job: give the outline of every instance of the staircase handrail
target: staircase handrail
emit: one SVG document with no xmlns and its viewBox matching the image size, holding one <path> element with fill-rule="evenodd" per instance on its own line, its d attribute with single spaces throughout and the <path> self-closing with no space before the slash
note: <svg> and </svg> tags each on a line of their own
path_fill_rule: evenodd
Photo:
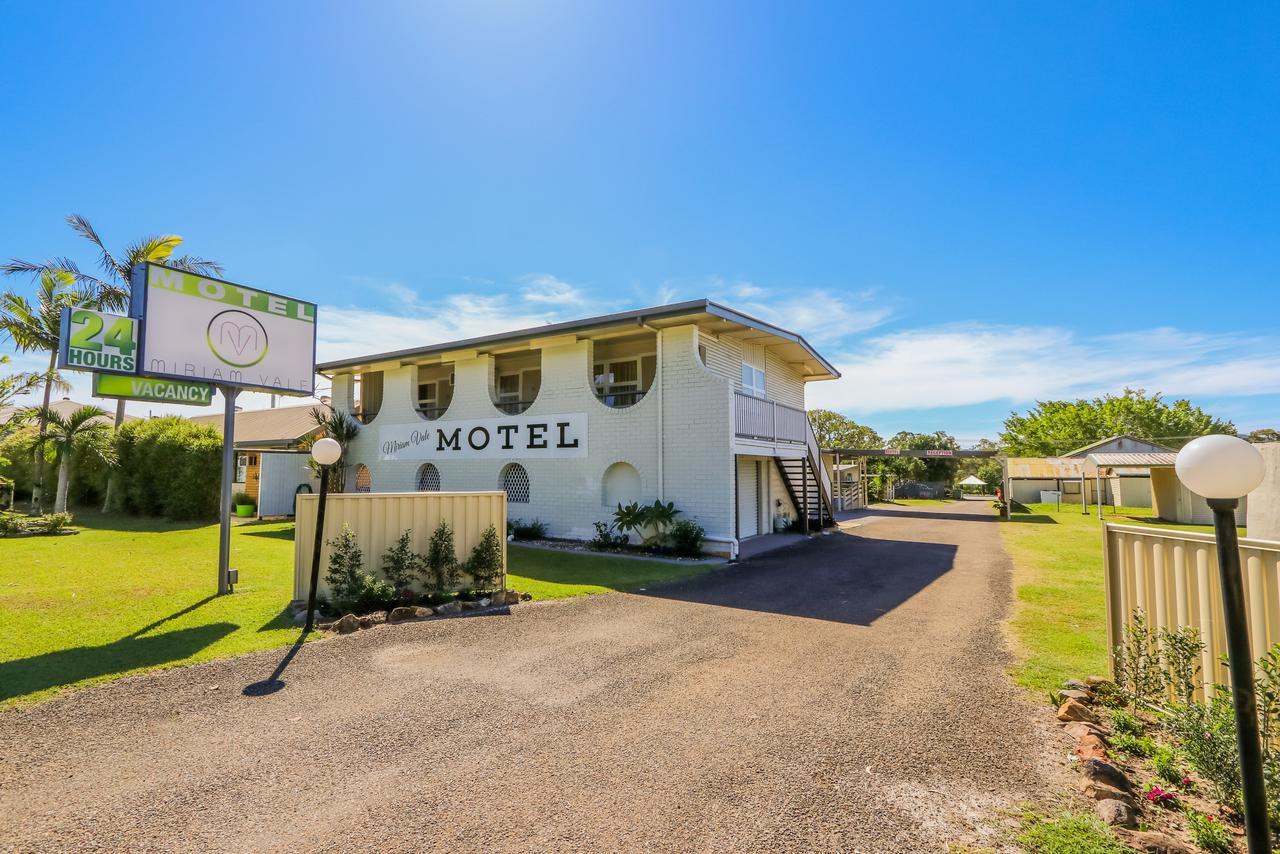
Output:
<svg viewBox="0 0 1280 854">
<path fill-rule="evenodd" d="M 806 416 L 807 432 L 807 450 L 811 466 L 819 473 L 818 480 L 821 486 L 821 497 L 826 499 L 828 507 L 834 507 L 832 495 L 832 487 L 829 474 L 822 462 L 820 448 L 811 422 Z"/>
</svg>

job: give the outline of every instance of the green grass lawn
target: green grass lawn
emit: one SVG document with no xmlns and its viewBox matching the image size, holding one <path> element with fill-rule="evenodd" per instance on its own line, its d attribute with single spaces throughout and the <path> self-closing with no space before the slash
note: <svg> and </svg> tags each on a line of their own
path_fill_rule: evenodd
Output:
<svg viewBox="0 0 1280 854">
<path fill-rule="evenodd" d="M 1013 674 L 1017 683 L 1040 692 L 1061 686 L 1063 680 L 1108 672 L 1101 524 L 1094 509 L 1086 516 L 1078 505 L 1030 504 L 1025 513 L 1014 513 L 1011 521 L 1000 524 L 1004 543 L 1015 564 L 1014 581 L 1017 604 L 1011 627 L 1020 660 Z M 1169 524 L 1151 517 L 1151 508 L 1104 508 L 1104 521 L 1184 530 L 1211 531 L 1211 527 Z"/>
<path fill-rule="evenodd" d="M 67 688 L 118 678 L 128 674 L 291 645 L 302 635 L 290 620 L 287 606 L 292 597 L 293 527 L 292 522 L 254 522 L 233 527 L 231 564 L 241 572 L 235 595 L 216 598 L 217 526 L 103 515 L 85 511 L 77 514 L 78 536 L 0 539 L 0 707 L 43 699 Z M 509 586 L 548 599 L 600 593 L 681 578 L 707 570 L 707 566 L 632 560 L 610 556 L 537 550 L 513 545 L 509 551 Z"/>
</svg>

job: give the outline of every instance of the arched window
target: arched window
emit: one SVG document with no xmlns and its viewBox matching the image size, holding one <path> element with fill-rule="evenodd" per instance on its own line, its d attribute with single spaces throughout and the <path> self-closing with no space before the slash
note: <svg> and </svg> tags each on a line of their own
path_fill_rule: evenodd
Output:
<svg viewBox="0 0 1280 854">
<path fill-rule="evenodd" d="M 417 470 L 417 491 L 422 492 L 438 492 L 441 488 L 441 478 L 438 470 L 432 463 L 425 463 Z"/>
<path fill-rule="evenodd" d="M 372 481 L 371 474 L 368 468 L 365 464 L 361 463 L 356 466 L 355 475 L 355 488 L 357 493 L 370 493 L 372 490 Z"/>
<path fill-rule="evenodd" d="M 638 472 L 631 464 L 624 462 L 617 462 L 607 467 L 602 480 L 602 499 L 604 507 L 615 507 L 620 503 L 625 505 L 638 500 L 641 492 L 641 480 Z"/>
<path fill-rule="evenodd" d="M 506 492 L 508 503 L 530 503 L 530 483 L 528 475 L 524 467 L 517 463 L 509 463 L 502 468 L 500 479 L 501 488 Z"/>
</svg>

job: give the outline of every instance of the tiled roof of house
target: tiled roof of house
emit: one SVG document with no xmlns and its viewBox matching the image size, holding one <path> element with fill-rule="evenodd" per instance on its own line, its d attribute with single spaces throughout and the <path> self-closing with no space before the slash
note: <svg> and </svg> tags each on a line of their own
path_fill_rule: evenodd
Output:
<svg viewBox="0 0 1280 854">
<path fill-rule="evenodd" d="M 316 433 L 318 429 L 311 411 L 323 405 L 309 404 L 305 405 L 241 411 L 236 414 L 234 443 L 239 447 L 258 447 L 291 446 L 296 444 L 302 439 Z M 193 422 L 209 425 L 221 431 L 223 419 L 222 413 L 192 417 Z"/>
</svg>

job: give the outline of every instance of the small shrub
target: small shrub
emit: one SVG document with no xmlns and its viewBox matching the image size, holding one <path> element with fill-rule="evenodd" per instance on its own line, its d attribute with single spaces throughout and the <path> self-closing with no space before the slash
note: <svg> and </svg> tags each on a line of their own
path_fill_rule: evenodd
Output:
<svg viewBox="0 0 1280 854">
<path fill-rule="evenodd" d="M 1201 658 L 1205 647 L 1198 629 L 1192 626 L 1185 626 L 1175 630 L 1161 629 L 1159 633 L 1161 658 L 1167 683 L 1174 696 L 1179 702 L 1188 703 L 1192 702 L 1201 671 Z"/>
<path fill-rule="evenodd" d="M 1207 704 L 1193 703 L 1175 707 L 1167 718 L 1168 727 L 1180 741 L 1182 750 L 1192 767 L 1208 781 L 1215 797 L 1220 801 L 1234 808 L 1240 806 L 1241 782 L 1234 711 L 1230 697 L 1222 691 Z"/>
<path fill-rule="evenodd" d="M 441 520 L 431 537 L 428 546 L 428 552 L 423 563 L 419 569 L 431 590 L 441 592 L 447 591 L 457 586 L 460 580 L 460 569 L 458 564 L 452 530 L 446 521 Z"/>
<path fill-rule="evenodd" d="M 542 539 L 546 538 L 548 531 L 546 524 L 537 519 L 527 522 L 520 519 L 514 519 L 509 522 L 508 528 L 515 539 L 525 541 Z"/>
<path fill-rule="evenodd" d="M 1132 710 L 1135 714 L 1139 705 L 1154 702 L 1167 684 L 1161 668 L 1160 654 L 1146 620 L 1145 613 L 1140 609 L 1135 609 L 1129 623 L 1125 626 L 1122 643 L 1115 648 L 1114 665 L 1117 687 Z"/>
<path fill-rule="evenodd" d="M 467 562 L 466 571 L 474 581 L 474 586 L 480 590 L 489 590 L 495 588 L 501 576 L 503 568 L 502 545 L 495 526 L 491 525 L 484 531 L 481 539 L 472 552 Z"/>
<path fill-rule="evenodd" d="M 247 492 L 239 491 L 233 494 L 231 502 L 232 506 L 255 505 L 255 501 Z"/>
<path fill-rule="evenodd" d="M 341 612 L 361 612 L 386 609 L 395 604 L 396 592 L 392 586 L 375 578 L 363 569 L 363 555 L 349 526 L 345 525 L 338 537 L 328 543 L 331 549 L 328 570 L 325 579 L 330 588 L 334 606 Z"/>
<path fill-rule="evenodd" d="M 622 532 L 633 532 L 640 537 L 646 547 L 653 548 L 661 545 L 666 539 L 668 531 L 681 511 L 676 509 L 674 503 L 656 500 L 650 505 L 642 505 L 636 502 L 625 505 L 619 503 L 614 514 L 614 528 Z"/>
<path fill-rule="evenodd" d="M 1151 759 L 1157 775 L 1161 780 L 1170 785 L 1180 785 L 1185 777 L 1183 770 L 1179 763 L 1176 751 L 1167 745 L 1157 744 L 1151 754 Z"/>
<path fill-rule="evenodd" d="M 1055 818 L 1036 817 L 1029 821 L 1017 838 L 1017 842 L 1024 847 L 1029 854 L 1131 854 L 1131 849 L 1119 842 L 1107 827 L 1096 817 L 1081 814 L 1068 813 Z"/>
<path fill-rule="evenodd" d="M 68 512 L 43 514 L 37 519 L 28 523 L 28 530 L 49 535 L 59 534 L 68 528 L 73 523 L 73 515 Z"/>
<path fill-rule="evenodd" d="M 396 591 L 401 600 L 410 599 L 410 587 L 418 568 L 419 558 L 412 550 L 411 538 L 412 530 L 405 530 L 394 545 L 383 554 L 382 569 L 384 575 Z"/>
<path fill-rule="evenodd" d="M 612 550 L 623 547 L 630 541 L 627 533 L 618 533 L 614 531 L 611 525 L 601 521 L 597 521 L 593 523 L 595 530 L 595 535 L 589 542 L 589 547 L 598 551 Z"/>
<path fill-rule="evenodd" d="M 1113 728 L 1117 734 L 1137 736 L 1142 735 L 1143 727 L 1141 721 L 1134 715 L 1124 710 L 1116 710 L 1112 715 L 1112 722 Z"/>
<path fill-rule="evenodd" d="M 0 512 L 0 537 L 12 536 L 25 533 L 27 529 L 26 523 L 24 518 L 21 514 L 8 512 Z"/>
<path fill-rule="evenodd" d="M 1192 839 L 1199 847 L 1213 854 L 1234 854 L 1235 850 L 1232 833 L 1221 820 L 1212 815 L 1208 815 L 1187 807 L 1186 814 Z"/>
<path fill-rule="evenodd" d="M 1116 750 L 1133 756 L 1150 757 L 1155 750 L 1155 742 L 1148 736 L 1135 736 L 1126 734 L 1116 735 L 1111 744 Z"/>
<path fill-rule="evenodd" d="M 669 536 L 672 548 L 675 554 L 688 557 L 700 557 L 705 537 L 705 530 L 695 522 L 686 519 L 678 521 L 672 526 Z"/>
</svg>

